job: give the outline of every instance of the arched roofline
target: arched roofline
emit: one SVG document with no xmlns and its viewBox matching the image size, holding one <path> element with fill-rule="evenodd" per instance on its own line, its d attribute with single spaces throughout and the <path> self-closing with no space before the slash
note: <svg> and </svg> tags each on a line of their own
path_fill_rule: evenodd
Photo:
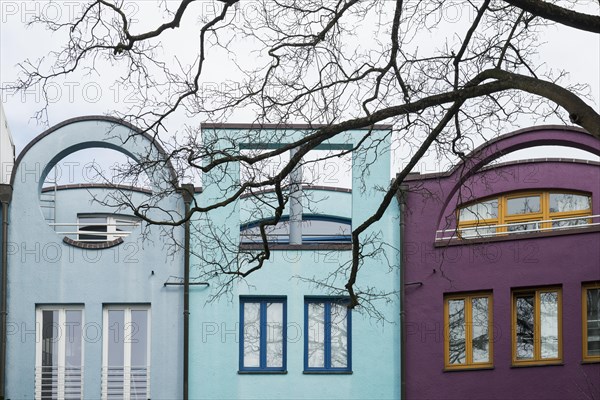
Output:
<svg viewBox="0 0 600 400">
<path fill-rule="evenodd" d="M 130 123 L 114 117 L 103 115 L 90 115 L 72 118 L 61 122 L 51 127 L 37 136 L 27 144 L 17 157 L 11 174 L 10 185 L 14 187 L 14 183 L 19 165 L 27 153 L 39 142 L 43 139 L 64 127 L 75 123 L 89 121 L 109 122 L 116 125 L 120 125 L 129 129 L 146 140 L 162 155 L 166 157 L 168 154 L 160 144 L 156 142 L 151 135 Z M 166 161 L 166 166 L 169 171 L 170 179 L 176 180 L 176 173 L 170 161 Z M 92 143 L 97 142 L 96 140 L 91 140 L 86 143 Z M 105 146 L 114 150 L 118 150 L 112 146 Z M 129 153 L 122 149 L 122 152 Z M 82 140 L 82 144 L 87 142 Z"/>
<path fill-rule="evenodd" d="M 543 125 L 525 128 L 510 132 L 492 139 L 476 148 L 452 168 L 445 172 L 426 174 L 417 174 L 407 177 L 407 181 L 415 181 L 427 179 L 442 178 L 457 176 L 457 181 L 463 182 L 478 172 L 491 161 L 515 151 L 538 146 L 550 145 L 576 148 L 600 156 L 600 141 L 583 129 L 575 126 L 551 125 Z M 567 133 L 573 138 L 565 137 L 551 137 L 559 133 Z M 506 165 L 504 164 L 490 167 L 494 168 Z M 573 140 L 578 137 L 582 140 Z"/>
<path fill-rule="evenodd" d="M 449 212 L 450 204 L 460 189 L 467 180 L 481 171 L 490 162 L 502 156 L 518 150 L 547 145 L 564 146 L 579 149 L 600 156 L 600 141 L 583 129 L 571 126 L 545 125 L 517 130 L 497 137 L 476 148 L 452 169 L 444 173 L 432 174 L 428 176 L 418 175 L 408 181 L 416 181 L 435 178 L 446 180 L 449 186 L 437 219 L 438 228 L 446 225 L 444 221 Z M 506 167 L 507 165 L 503 163 L 503 165 L 488 168 L 484 170 Z"/>
</svg>

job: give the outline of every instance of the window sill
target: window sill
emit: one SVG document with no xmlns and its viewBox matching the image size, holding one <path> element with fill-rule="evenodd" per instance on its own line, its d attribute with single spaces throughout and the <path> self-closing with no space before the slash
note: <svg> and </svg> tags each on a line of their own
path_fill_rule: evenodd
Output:
<svg viewBox="0 0 600 400">
<path fill-rule="evenodd" d="M 300 251 L 321 250 L 339 250 L 341 251 L 352 250 L 352 243 L 310 243 L 298 245 L 285 244 L 277 243 L 269 243 L 269 250 L 296 250 Z M 263 243 L 243 243 L 245 244 L 240 244 L 239 249 L 242 250 L 263 250 L 264 247 Z"/>
<path fill-rule="evenodd" d="M 93 249 L 98 250 L 110 248 L 119 245 L 124 242 L 122 238 L 118 238 L 112 241 L 100 242 L 87 242 L 77 241 L 69 238 L 65 236 L 63 239 L 63 242 L 74 247 L 85 249 Z"/>
<path fill-rule="evenodd" d="M 600 363 L 600 358 L 596 359 L 586 359 L 581 361 L 581 364 L 596 364 Z"/>
<path fill-rule="evenodd" d="M 303 371 L 303 374 L 308 375 L 352 375 L 354 371 L 346 371 L 326 370 L 316 370 L 314 371 L 307 370 Z"/>
<path fill-rule="evenodd" d="M 238 371 L 237 373 L 240 375 L 284 375 L 288 373 L 288 371 L 286 370 L 277 371 L 261 370 L 258 370 L 254 371 Z"/>
<path fill-rule="evenodd" d="M 511 368 L 520 368 L 539 367 L 546 367 L 559 366 L 563 366 L 565 365 L 563 361 L 557 361 L 555 362 L 545 362 L 533 363 L 517 364 L 513 364 L 512 363 Z"/>
<path fill-rule="evenodd" d="M 475 371 L 490 370 L 494 370 L 495 368 L 493 365 L 491 366 L 473 366 L 458 368 L 447 368 L 447 367 L 443 369 L 443 372 L 460 372 Z"/>
<path fill-rule="evenodd" d="M 563 236 L 596 232 L 600 232 L 600 226 L 592 226 L 590 227 L 584 227 L 568 229 L 564 229 L 556 231 L 521 233 L 509 234 L 498 236 L 484 237 L 465 239 L 459 239 L 457 238 L 445 240 L 436 240 L 434 243 L 434 247 L 442 247 L 488 243 L 518 240 L 542 238 L 546 237 Z"/>
</svg>

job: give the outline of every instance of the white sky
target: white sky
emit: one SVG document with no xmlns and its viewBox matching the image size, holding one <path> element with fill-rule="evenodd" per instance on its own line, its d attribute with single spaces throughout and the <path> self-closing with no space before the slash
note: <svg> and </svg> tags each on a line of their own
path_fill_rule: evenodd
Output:
<svg viewBox="0 0 600 400">
<path fill-rule="evenodd" d="M 34 60 L 46 54 L 50 50 L 57 50 L 64 42 L 64 36 L 45 31 L 40 27 L 26 27 L 24 23 L 37 15 L 43 14 L 57 21 L 65 21 L 80 11 L 84 2 L 72 1 L 14 1 L 0 0 L 0 86 L 14 81 L 19 71 L 17 64 L 28 58 Z M 599 110 L 600 88 L 600 35 L 581 32 L 571 28 L 557 25 L 548 28 L 545 38 L 546 43 L 539 48 L 539 61 L 556 70 L 563 69 L 570 72 L 566 82 L 589 84 L 593 101 L 588 102 L 595 108 Z M 115 85 L 115 71 L 109 68 L 103 68 L 100 75 L 94 74 L 87 76 L 77 74 L 53 85 L 52 101 L 49 110 L 49 124 L 54 125 L 65 119 L 83 115 L 108 113 L 111 109 L 127 105 L 128 88 Z M 25 94 L 12 95 L 4 92 L 1 96 L 18 153 L 30 141 L 47 128 L 39 125 L 31 118 L 40 107 L 43 101 L 39 90 L 33 90 Z M 161 15 L 154 13 L 159 2 L 154 0 L 127 2 L 126 11 L 138 20 L 138 29 L 160 22 Z M 223 54 L 213 54 L 209 53 L 205 85 L 216 85 L 210 81 L 228 73 L 232 62 Z M 198 13 L 214 14 L 213 2 L 208 0 L 197 3 L 182 24 L 182 33 L 198 31 Z M 163 39 L 165 55 L 170 55 L 185 46 L 198 46 L 188 40 L 183 41 L 177 32 L 169 32 Z M 532 158 L 538 154 L 544 157 L 587 157 L 580 152 L 573 151 L 565 155 L 564 150 L 551 151 L 545 149 L 537 153 L 533 151 L 518 157 Z M 431 154 L 416 168 L 422 172 L 433 172 L 447 167 Z M 590 0 L 580 0 L 577 6 L 590 12 L 598 12 L 597 2 Z M 242 0 L 240 7 L 243 12 L 253 13 L 253 2 Z M 447 9 L 443 10 L 452 26 L 453 2 L 449 0 Z M 226 122 L 242 122 L 252 119 L 249 115 L 241 114 Z M 402 165 L 402 157 L 397 157 L 392 169 Z M 459 33 L 465 30 L 457 21 L 454 27 Z M 528 120 L 518 121 L 523 127 L 533 124 Z M 248 47 L 248 43 L 238 42 L 236 46 Z M 558 121 L 548 120 L 543 123 L 558 123 Z M 181 128 L 174 123 L 175 130 Z M 176 3 L 169 2 L 173 8 Z"/>
</svg>

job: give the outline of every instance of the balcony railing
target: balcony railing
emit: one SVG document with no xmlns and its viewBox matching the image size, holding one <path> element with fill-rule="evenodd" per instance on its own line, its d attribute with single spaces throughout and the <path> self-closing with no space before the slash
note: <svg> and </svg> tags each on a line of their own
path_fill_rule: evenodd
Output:
<svg viewBox="0 0 600 400">
<path fill-rule="evenodd" d="M 60 399 L 71 400 L 83 398 L 83 367 L 78 367 L 39 366 L 35 368 L 35 399 L 40 400 Z"/>
<path fill-rule="evenodd" d="M 600 215 L 593 215 L 591 216 L 580 216 L 565 218 L 545 220 L 526 220 L 504 224 L 488 225 L 480 225 L 442 230 L 436 231 L 435 242 L 459 239 L 464 240 L 516 235 L 535 232 L 562 231 L 572 230 L 596 226 L 600 226 Z"/>
<path fill-rule="evenodd" d="M 140 222 L 130 222 L 102 223 L 49 223 L 50 226 L 53 227 L 57 234 L 63 235 L 77 241 L 94 243 L 110 241 L 121 237 L 123 238 L 133 233 L 133 229 L 125 229 L 139 227 Z"/>
<path fill-rule="evenodd" d="M 145 366 L 135 367 L 114 366 L 112 367 L 104 367 L 102 370 L 102 399 L 137 400 L 145 400 L 149 399 L 150 391 L 150 368 Z"/>
</svg>

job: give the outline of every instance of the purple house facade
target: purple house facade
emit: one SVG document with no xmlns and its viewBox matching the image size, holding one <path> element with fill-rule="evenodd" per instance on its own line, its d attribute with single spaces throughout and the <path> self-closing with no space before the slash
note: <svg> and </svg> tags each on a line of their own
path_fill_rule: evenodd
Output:
<svg viewBox="0 0 600 400">
<path fill-rule="evenodd" d="M 403 191 L 403 258 L 404 360 L 403 392 L 408 399 L 600 399 L 600 201 L 600 165 L 594 162 L 559 159 L 534 160 L 492 165 L 490 161 L 513 151 L 543 145 L 574 147 L 600 156 L 600 141 L 579 129 L 564 127 L 539 127 L 503 135 L 479 148 L 447 174 L 410 175 Z"/>
</svg>

